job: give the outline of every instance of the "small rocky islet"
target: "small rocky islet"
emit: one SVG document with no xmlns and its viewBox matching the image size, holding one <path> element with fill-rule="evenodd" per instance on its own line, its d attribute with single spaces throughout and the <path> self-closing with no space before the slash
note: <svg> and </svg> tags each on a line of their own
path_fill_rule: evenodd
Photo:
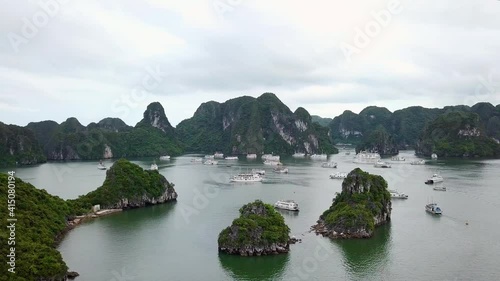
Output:
<svg viewBox="0 0 500 281">
<path fill-rule="evenodd" d="M 219 252 L 228 254 L 244 256 L 252 256 L 273 255 L 277 254 L 288 253 L 290 249 L 290 244 L 295 241 L 289 237 L 290 229 L 285 223 L 283 216 L 275 210 L 273 206 L 266 204 L 259 200 L 242 206 L 239 211 L 240 216 L 234 220 L 230 226 L 221 231 L 218 238 L 218 248 Z"/>
<path fill-rule="evenodd" d="M 342 184 L 342 192 L 335 197 L 330 208 L 321 215 L 316 225 L 312 226 L 312 230 L 316 233 L 333 239 L 342 238 L 368 238 L 373 236 L 375 227 L 388 223 L 390 219 L 392 207 L 390 195 L 387 189 L 387 183 L 382 176 L 373 175 L 356 168 L 350 172 Z"/>
</svg>

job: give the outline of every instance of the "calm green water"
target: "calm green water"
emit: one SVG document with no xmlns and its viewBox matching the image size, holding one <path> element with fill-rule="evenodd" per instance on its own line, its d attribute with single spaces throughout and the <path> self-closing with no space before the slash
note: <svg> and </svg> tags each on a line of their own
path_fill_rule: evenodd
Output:
<svg viewBox="0 0 500 281">
<path fill-rule="evenodd" d="M 439 160 L 430 165 L 412 166 L 408 164 L 414 157 L 410 151 L 401 154 L 407 158 L 406 163 L 394 164 L 392 169 L 380 169 L 361 164 L 362 169 L 384 176 L 392 189 L 409 194 L 409 199 L 393 201 L 392 223 L 378 229 L 373 239 L 359 240 L 331 241 L 308 232 L 321 213 L 330 206 L 334 193 L 341 190 L 341 181 L 328 179 L 328 174 L 335 172 L 348 172 L 358 166 L 342 151 L 331 158 L 340 164 L 338 169 L 320 168 L 321 161 L 288 158 L 282 160 L 291 169 L 288 175 L 273 174 L 268 166 L 265 182 L 252 184 L 231 184 L 228 179 L 232 174 L 263 166 L 260 161 L 220 161 L 218 167 L 190 163 L 190 156 L 179 157 L 168 162 L 159 162 L 160 172 L 175 184 L 179 197 L 176 203 L 129 211 L 97 219 L 78 227 L 66 236 L 59 248 L 70 269 L 80 273 L 79 281 L 143 280 L 147 281 L 164 280 L 452 280 L 498 280 L 500 276 L 500 223 L 499 160 Z M 303 239 L 302 243 L 291 246 L 289 255 L 244 258 L 217 254 L 217 238 L 220 231 L 232 222 L 241 206 L 256 199 L 271 203 L 279 199 L 293 199 L 299 202 L 301 213 L 282 212 L 293 235 Z M 16 169 L 18 177 L 63 198 L 74 198 L 99 186 L 105 178 L 105 172 L 96 169 L 96 162 L 74 162 L 70 163 L 49 163 L 34 167 Z M 439 172 L 445 179 L 446 192 L 435 191 L 423 182 L 434 172 Z M 438 202 L 444 213 L 442 217 L 435 217 L 424 212 L 424 205 L 431 200 Z M 152 158 L 133 161 L 147 169 L 152 162 Z"/>
</svg>

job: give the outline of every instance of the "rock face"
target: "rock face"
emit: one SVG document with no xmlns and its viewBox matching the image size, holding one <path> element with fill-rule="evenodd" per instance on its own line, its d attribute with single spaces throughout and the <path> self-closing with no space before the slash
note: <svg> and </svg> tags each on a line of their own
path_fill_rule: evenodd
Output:
<svg viewBox="0 0 500 281">
<path fill-rule="evenodd" d="M 174 129 L 169 122 L 167 117 L 166 117 L 164 109 L 162 105 L 158 102 L 154 102 L 149 104 L 146 110 L 143 115 L 143 119 L 138 123 L 136 127 L 139 126 L 150 126 L 158 129 L 167 134 L 174 134 Z"/>
<path fill-rule="evenodd" d="M 282 215 L 275 211 L 271 205 L 265 204 L 261 200 L 256 200 L 255 202 L 244 205 L 240 210 L 240 217 L 234 220 L 232 225 L 223 230 L 219 235 L 218 242 L 218 246 L 219 252 L 236 255 L 247 256 L 256 256 L 286 253 L 289 251 L 289 244 L 290 239 L 289 234 L 290 230 L 284 221 Z"/>
<path fill-rule="evenodd" d="M 297 151 L 308 153 L 337 153 L 328 135 L 328 129 L 312 122 L 311 115 L 303 108 L 298 108 L 294 113 L 272 93 L 266 93 L 257 98 L 245 96 L 229 100 L 223 103 L 211 102 L 203 103 L 197 110 L 192 118 L 182 121 L 177 127 L 177 134 L 181 141 L 187 146 L 186 151 L 205 152 L 221 151 L 227 154 L 264 153 L 271 153 L 292 154 Z"/>
<path fill-rule="evenodd" d="M 114 163 L 112 167 L 107 171 L 106 178 L 102 186 L 77 200 L 87 203 L 93 206 L 99 204 L 104 209 L 126 209 L 142 207 L 149 205 L 154 205 L 176 200 L 177 194 L 172 183 L 168 182 L 164 176 L 155 171 L 144 170 L 139 166 L 124 159 L 120 159 Z"/>
<path fill-rule="evenodd" d="M 370 134 L 365 140 L 362 144 L 356 146 L 356 154 L 360 151 L 376 152 L 383 156 L 392 155 L 398 155 L 399 151 L 398 147 L 393 138 L 382 126 L 380 126 L 372 132 Z"/>
<path fill-rule="evenodd" d="M 29 129 L 13 125 L 7 125 L 1 122 L 0 123 L 0 166 L 7 165 L 30 165 L 45 162 L 46 158 L 39 143 L 36 138 L 33 132 Z"/>
<path fill-rule="evenodd" d="M 380 176 L 372 175 L 357 168 L 348 174 L 347 178 L 342 182 L 342 192 L 335 198 L 331 207 L 322 214 L 316 224 L 312 227 L 316 233 L 333 239 L 340 238 L 368 238 L 372 236 L 375 227 L 390 222 L 391 208 L 390 194 L 387 190 L 387 182 Z"/>
<path fill-rule="evenodd" d="M 458 111 L 451 111 L 442 115 L 428 125 L 423 132 L 416 146 L 416 155 L 431 156 L 432 153 L 436 153 L 440 157 L 496 157 L 500 156 L 500 146 L 494 137 L 497 133 L 494 127 L 495 120 L 499 117 L 495 116 L 488 119 L 490 123 L 486 124 L 481 121 L 489 117 L 481 117 L 478 113 Z M 490 105 L 494 111 L 496 109 Z M 487 134 L 489 129 L 490 135 Z"/>
</svg>

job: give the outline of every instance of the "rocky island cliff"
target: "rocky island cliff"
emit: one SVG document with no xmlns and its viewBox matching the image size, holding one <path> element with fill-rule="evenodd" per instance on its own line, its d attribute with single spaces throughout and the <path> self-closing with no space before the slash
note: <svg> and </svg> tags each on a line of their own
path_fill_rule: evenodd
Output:
<svg viewBox="0 0 500 281">
<path fill-rule="evenodd" d="M 245 256 L 257 256 L 284 253 L 289 251 L 290 238 L 289 236 L 290 228 L 285 224 L 283 216 L 276 211 L 271 205 L 265 204 L 259 200 L 256 201 L 245 205 L 239 209 L 240 217 L 234 220 L 231 225 L 225 229 L 219 234 L 218 243 L 219 252 L 236 255 Z"/>
<path fill-rule="evenodd" d="M 332 206 L 322 214 L 316 224 L 312 227 L 317 234 L 332 238 L 368 238 L 373 236 L 375 227 L 389 222 L 392 208 L 390 194 L 387 189 L 387 183 L 381 176 L 373 175 L 356 168 L 348 174 L 347 178 L 342 182 L 342 192 L 335 197 Z"/>
</svg>

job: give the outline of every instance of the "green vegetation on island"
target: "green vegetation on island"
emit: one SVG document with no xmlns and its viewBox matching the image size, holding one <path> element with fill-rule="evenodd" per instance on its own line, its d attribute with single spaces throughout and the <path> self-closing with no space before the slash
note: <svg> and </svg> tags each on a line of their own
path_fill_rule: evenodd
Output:
<svg viewBox="0 0 500 281">
<path fill-rule="evenodd" d="M 375 227 L 390 221 L 391 209 L 391 203 L 390 194 L 387 189 L 387 183 L 381 176 L 373 175 L 356 168 L 348 174 L 347 178 L 342 182 L 342 192 L 335 197 L 333 203 L 330 208 L 323 213 L 318 220 L 318 224 L 313 227 L 317 233 L 332 238 L 367 238 L 372 236 Z"/>
<path fill-rule="evenodd" d="M 233 220 L 232 224 L 221 232 L 218 239 L 218 247 L 220 252 L 245 256 L 285 253 L 289 251 L 290 229 L 285 223 L 283 216 L 270 205 L 258 200 L 241 207 L 239 211 L 240 217 Z"/>
<path fill-rule="evenodd" d="M 46 158 L 39 143 L 31 130 L 14 125 L 7 125 L 1 122 L 0 123 L 0 167 L 5 166 L 13 166 L 17 164 L 22 165 L 27 165 L 45 162 Z"/>
</svg>

